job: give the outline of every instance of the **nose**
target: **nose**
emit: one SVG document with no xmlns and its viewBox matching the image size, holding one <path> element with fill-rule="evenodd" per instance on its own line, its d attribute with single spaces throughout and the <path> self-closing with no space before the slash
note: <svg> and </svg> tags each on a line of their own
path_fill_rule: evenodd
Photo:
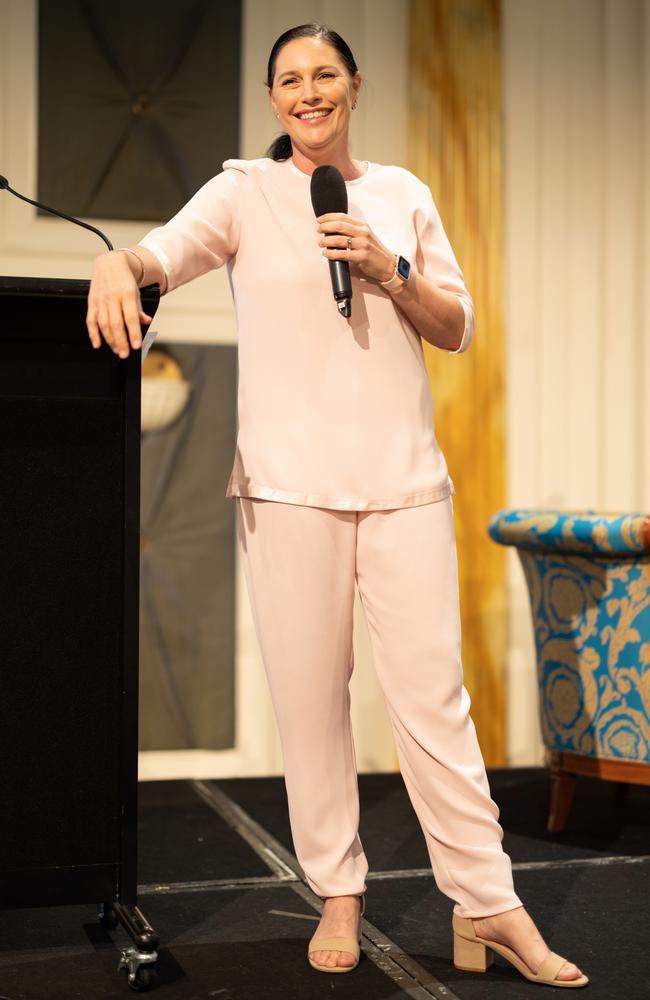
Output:
<svg viewBox="0 0 650 1000">
<path fill-rule="evenodd" d="M 321 99 L 315 87 L 313 79 L 309 78 L 303 80 L 301 99 L 304 103 L 311 104 L 318 103 Z"/>
</svg>

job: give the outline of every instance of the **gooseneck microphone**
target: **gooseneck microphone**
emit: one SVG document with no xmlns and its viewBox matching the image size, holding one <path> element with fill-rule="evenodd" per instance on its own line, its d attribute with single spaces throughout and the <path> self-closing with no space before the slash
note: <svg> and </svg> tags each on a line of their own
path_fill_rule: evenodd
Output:
<svg viewBox="0 0 650 1000">
<path fill-rule="evenodd" d="M 311 178 L 311 199 L 316 217 L 333 212 L 348 213 L 348 198 L 344 179 L 340 171 L 332 165 L 322 165 L 315 169 Z M 352 292 L 349 265 L 347 260 L 328 260 L 334 297 L 339 311 L 346 318 L 351 317 L 351 306 Z"/>
<path fill-rule="evenodd" d="M 9 183 L 6 177 L 0 175 L 0 190 L 7 190 L 16 197 L 42 210 L 76 224 L 95 233 L 104 241 L 110 252 L 114 249 L 113 245 L 102 231 L 95 227 L 76 218 L 49 207 L 37 201 L 31 199 L 19 193 L 10 187 Z"/>
</svg>

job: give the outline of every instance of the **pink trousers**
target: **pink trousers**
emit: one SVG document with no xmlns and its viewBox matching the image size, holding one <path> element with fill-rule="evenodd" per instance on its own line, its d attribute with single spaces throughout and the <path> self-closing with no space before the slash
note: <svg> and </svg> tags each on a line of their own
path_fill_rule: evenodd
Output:
<svg viewBox="0 0 650 1000">
<path fill-rule="evenodd" d="M 351 727 L 349 681 L 353 667 L 352 628 L 356 583 L 368 624 L 375 667 L 387 704 L 403 779 L 424 834 L 437 887 L 455 902 L 454 911 L 464 917 L 486 916 L 523 905 L 514 890 L 510 857 L 503 850 L 498 806 L 492 799 L 462 674 L 456 549 L 452 500 L 448 499 L 419 506 L 385 511 L 339 511 L 257 499 L 237 498 L 237 529 L 253 617 L 279 729 L 295 855 L 313 892 L 322 897 L 364 893 L 368 863 L 359 836 L 359 803 L 355 752 Z"/>
</svg>

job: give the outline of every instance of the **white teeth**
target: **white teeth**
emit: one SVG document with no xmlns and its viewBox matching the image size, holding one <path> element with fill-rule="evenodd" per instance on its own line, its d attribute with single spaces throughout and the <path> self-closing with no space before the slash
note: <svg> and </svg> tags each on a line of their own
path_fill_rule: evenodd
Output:
<svg viewBox="0 0 650 1000">
<path fill-rule="evenodd" d="M 329 110 L 322 110 L 309 113 L 301 113 L 297 116 L 302 120 L 313 119 L 319 117 L 323 117 L 329 114 Z"/>
</svg>

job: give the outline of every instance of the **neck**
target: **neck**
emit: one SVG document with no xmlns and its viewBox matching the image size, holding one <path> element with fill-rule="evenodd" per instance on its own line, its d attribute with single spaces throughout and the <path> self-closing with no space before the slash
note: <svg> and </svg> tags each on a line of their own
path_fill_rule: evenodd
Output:
<svg viewBox="0 0 650 1000">
<path fill-rule="evenodd" d="M 353 180 L 363 175 L 365 171 L 365 163 L 353 160 L 346 144 L 345 148 L 317 150 L 302 150 L 294 144 L 292 158 L 295 166 L 310 177 L 317 167 L 323 165 L 331 165 L 336 167 L 341 173 L 345 180 Z"/>
</svg>

